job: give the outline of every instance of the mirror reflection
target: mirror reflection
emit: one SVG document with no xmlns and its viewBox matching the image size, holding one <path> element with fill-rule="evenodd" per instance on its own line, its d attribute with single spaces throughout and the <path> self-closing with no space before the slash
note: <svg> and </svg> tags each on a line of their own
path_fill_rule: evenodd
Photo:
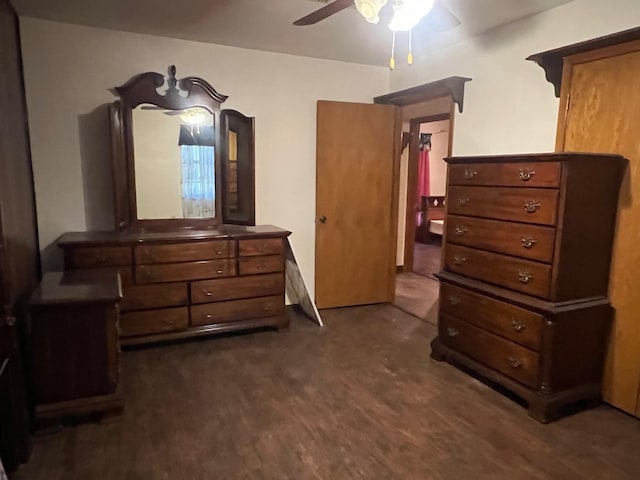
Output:
<svg viewBox="0 0 640 480">
<path fill-rule="evenodd" d="M 212 114 L 204 108 L 198 107 L 175 111 L 164 109 L 153 105 L 143 104 L 132 110 L 132 123 L 136 188 L 137 219 L 148 219 L 206 218 L 215 217 L 215 178 L 214 119 Z"/>
</svg>

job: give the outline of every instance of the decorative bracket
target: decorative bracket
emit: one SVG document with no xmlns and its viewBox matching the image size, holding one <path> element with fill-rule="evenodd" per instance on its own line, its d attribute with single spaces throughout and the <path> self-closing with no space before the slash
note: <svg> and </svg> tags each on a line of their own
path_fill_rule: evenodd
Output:
<svg viewBox="0 0 640 480">
<path fill-rule="evenodd" d="M 452 76 L 433 82 L 403 90 L 380 96 L 374 98 L 374 103 L 379 104 L 390 104 L 398 106 L 403 106 L 430 100 L 449 95 L 458 106 L 459 112 L 463 113 L 464 93 L 464 89 L 465 83 L 473 79 L 465 77 Z"/>
</svg>

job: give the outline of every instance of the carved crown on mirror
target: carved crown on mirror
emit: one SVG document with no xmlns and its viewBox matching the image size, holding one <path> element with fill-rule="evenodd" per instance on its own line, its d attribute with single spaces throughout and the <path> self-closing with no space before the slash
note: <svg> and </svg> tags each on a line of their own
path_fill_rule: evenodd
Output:
<svg viewBox="0 0 640 480">
<path fill-rule="evenodd" d="M 215 228 L 222 223 L 247 225 L 255 225 L 254 119 L 234 110 L 221 110 L 221 105 L 228 97 L 219 93 L 206 81 L 198 77 L 176 78 L 176 67 L 171 65 L 168 77 L 154 71 L 138 74 L 112 92 L 120 98 L 110 108 L 114 186 L 114 213 L 116 230 L 144 231 Z"/>
</svg>

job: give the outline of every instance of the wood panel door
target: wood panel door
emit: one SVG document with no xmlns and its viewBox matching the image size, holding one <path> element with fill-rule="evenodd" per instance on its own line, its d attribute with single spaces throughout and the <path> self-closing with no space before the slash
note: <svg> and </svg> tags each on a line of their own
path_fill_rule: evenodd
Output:
<svg viewBox="0 0 640 480">
<path fill-rule="evenodd" d="M 621 189 L 610 279 L 610 297 L 615 310 L 614 328 L 611 336 L 604 382 L 604 397 L 606 401 L 632 414 L 640 415 L 640 304 L 639 286 L 640 282 L 640 147 L 638 133 L 640 129 L 640 89 L 637 82 L 640 77 L 640 42 L 633 42 L 569 57 L 565 61 L 557 143 L 557 151 L 584 151 L 621 154 L 630 161 Z"/>
<path fill-rule="evenodd" d="M 319 101 L 317 107 L 316 234 L 315 297 L 318 308 L 325 308 L 389 302 L 394 300 L 398 202 L 398 173 L 401 134 L 395 106 Z"/>
</svg>

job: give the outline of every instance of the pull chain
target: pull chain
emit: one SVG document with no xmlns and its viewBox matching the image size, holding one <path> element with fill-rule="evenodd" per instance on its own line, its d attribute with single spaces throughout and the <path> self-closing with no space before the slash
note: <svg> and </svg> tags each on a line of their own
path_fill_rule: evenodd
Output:
<svg viewBox="0 0 640 480">
<path fill-rule="evenodd" d="M 407 63 L 410 65 L 412 65 L 413 61 L 412 50 L 412 30 L 413 29 L 409 30 L 409 46 L 407 59 Z"/>
<path fill-rule="evenodd" d="M 390 69 L 390 70 L 394 70 L 395 66 L 395 57 L 394 59 L 395 53 L 395 48 L 396 32 L 394 31 L 393 33 L 391 57 L 389 65 Z"/>
</svg>

